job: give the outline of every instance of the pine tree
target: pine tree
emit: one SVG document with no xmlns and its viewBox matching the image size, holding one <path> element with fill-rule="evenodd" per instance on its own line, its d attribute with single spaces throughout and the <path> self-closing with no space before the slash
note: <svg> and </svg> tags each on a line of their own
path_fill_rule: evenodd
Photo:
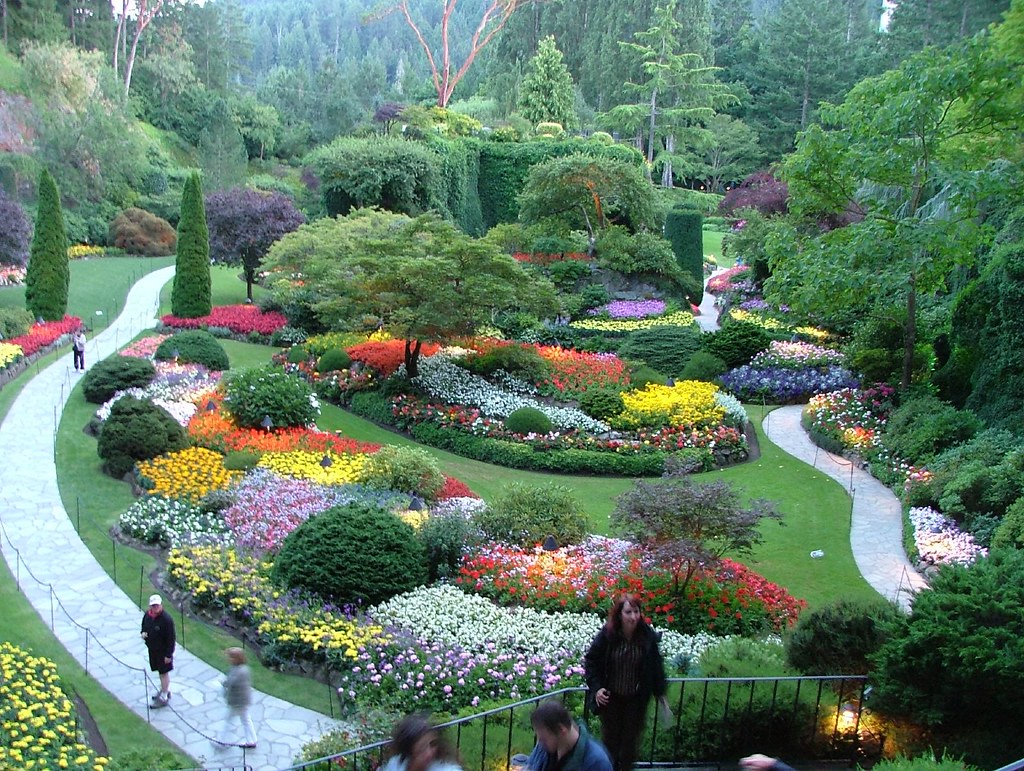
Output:
<svg viewBox="0 0 1024 771">
<path fill-rule="evenodd" d="M 540 40 L 536 55 L 530 60 L 520 89 L 519 109 L 523 116 L 534 125 L 543 122 L 554 122 L 566 129 L 575 129 L 578 125 L 574 104 L 573 82 L 561 52 L 557 47 L 553 35 Z"/>
<path fill-rule="evenodd" d="M 176 269 L 172 293 L 172 315 L 184 318 L 194 318 L 208 315 L 212 310 L 209 237 L 200 178 L 198 172 L 193 172 L 185 184 L 182 195 L 181 212 L 177 234 L 177 246 Z"/>
<path fill-rule="evenodd" d="M 67 252 L 68 243 L 58 189 L 52 175 L 44 168 L 40 176 L 38 188 L 38 206 L 34 237 L 31 243 L 29 261 L 26 272 L 26 306 L 33 316 L 48 321 L 62 320 L 67 309 L 70 280 L 70 270 Z"/>
</svg>

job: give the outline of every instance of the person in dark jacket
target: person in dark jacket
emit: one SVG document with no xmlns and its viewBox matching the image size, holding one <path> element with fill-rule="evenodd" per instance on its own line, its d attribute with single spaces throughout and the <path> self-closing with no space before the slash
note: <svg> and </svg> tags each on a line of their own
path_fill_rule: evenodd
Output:
<svg viewBox="0 0 1024 771">
<path fill-rule="evenodd" d="M 170 673 L 173 669 L 173 656 L 176 640 L 173 618 L 163 609 L 161 596 L 154 594 L 149 597 L 149 606 L 142 619 L 141 636 L 148 648 L 150 669 L 159 673 L 160 690 L 153 698 L 151 706 L 155 708 L 166 707 L 170 698 L 169 684 L 170 680 Z"/>
<path fill-rule="evenodd" d="M 600 716 L 602 739 L 611 757 L 614 771 L 629 771 L 636 760 L 640 736 L 652 696 L 664 700 L 667 686 L 663 660 L 658 646 L 660 636 L 644 621 L 639 598 L 629 593 L 615 598 L 606 622 L 592 643 L 584 658 L 585 679 L 589 690 L 590 703 Z"/>
<path fill-rule="evenodd" d="M 551 699 L 542 702 L 531 715 L 531 722 L 537 739 L 537 743 L 526 765 L 531 771 L 612 771 L 612 765 L 607 751 L 597 740 L 590 736 L 584 724 L 575 722 L 565 706 L 559 700 Z"/>
</svg>

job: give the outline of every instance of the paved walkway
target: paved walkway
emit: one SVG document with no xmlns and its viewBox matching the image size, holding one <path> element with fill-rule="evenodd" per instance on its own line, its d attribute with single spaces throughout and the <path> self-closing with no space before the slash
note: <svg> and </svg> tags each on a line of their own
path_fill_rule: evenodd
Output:
<svg viewBox="0 0 1024 771">
<path fill-rule="evenodd" d="M 260 740 L 255 751 L 238 748 L 215 750 L 209 739 L 221 726 L 225 709 L 220 684 L 223 674 L 179 646 L 175 658 L 170 709 L 149 710 L 149 698 L 156 691 L 139 631 L 142 610 L 115 584 L 79 538 L 61 502 L 56 480 L 55 443 L 57 424 L 75 378 L 70 351 L 27 383 L 0 426 L 0 525 L 0 550 L 24 593 L 64 646 L 106 689 L 204 767 L 246 767 L 254 769 L 279 769 L 289 767 L 303 745 L 335 724 L 323 715 L 256 692 L 252 712 Z M 173 276 L 172 266 L 147 275 L 132 288 L 121 315 L 87 345 L 87 363 L 92 364 L 112 354 L 142 330 L 155 326 L 161 286 Z"/>
<path fill-rule="evenodd" d="M 853 499 L 850 539 L 854 559 L 862 576 L 880 594 L 909 610 L 914 594 L 928 584 L 907 560 L 903 547 L 903 519 L 900 501 L 889 489 L 870 474 L 846 459 L 826 452 L 812 443 L 800 422 L 803 405 L 791 405 L 775 409 L 765 417 L 762 425 L 767 437 L 786 452 L 809 464 L 838 482 Z"/>
<path fill-rule="evenodd" d="M 696 316 L 696 320 L 702 331 L 711 332 L 719 329 L 718 318 L 717 297 L 707 291 L 708 282 L 713 278 L 726 270 L 725 268 L 718 268 L 704 281 L 705 290 L 699 308 L 700 313 Z"/>
</svg>

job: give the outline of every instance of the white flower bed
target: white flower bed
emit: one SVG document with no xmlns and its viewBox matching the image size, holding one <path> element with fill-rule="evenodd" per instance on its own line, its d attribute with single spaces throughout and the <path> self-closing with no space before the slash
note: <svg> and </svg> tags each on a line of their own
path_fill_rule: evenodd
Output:
<svg viewBox="0 0 1024 771">
<path fill-rule="evenodd" d="M 748 417 L 745 409 L 739 399 L 731 394 L 719 389 L 714 393 L 714 397 L 716 404 L 724 409 L 726 413 L 724 422 L 728 425 L 738 428 L 742 431 L 746 424 Z"/>
<path fill-rule="evenodd" d="M 122 531 L 147 543 L 165 546 L 177 546 L 187 543 L 217 543 L 225 545 L 232 545 L 234 540 L 222 516 L 205 512 L 191 504 L 157 495 L 146 495 L 136 500 L 119 518 L 119 525 Z"/>
<path fill-rule="evenodd" d="M 915 507 L 910 509 L 909 516 L 914 528 L 915 543 L 922 561 L 932 564 L 955 564 L 968 565 L 972 563 L 980 556 L 987 556 L 987 549 L 976 544 L 972 535 L 959 530 L 955 522 L 941 513 L 929 507 Z"/>
<path fill-rule="evenodd" d="M 449 403 L 455 403 L 478 408 L 486 415 L 504 418 L 520 407 L 533 407 L 547 415 L 555 426 L 562 428 L 575 428 L 594 433 L 609 431 L 608 425 L 590 417 L 578 409 L 552 406 L 522 394 L 517 394 L 488 382 L 453 363 L 449 358 L 440 353 L 433 356 L 421 358 L 419 366 L 419 374 L 413 381 L 434 397 Z"/>
<path fill-rule="evenodd" d="M 95 414 L 100 421 L 105 421 L 109 416 L 112 405 L 126 394 L 142 400 L 149 400 L 168 411 L 180 425 L 186 426 L 197 410 L 196 403 L 205 395 L 211 394 L 215 390 L 220 378 L 220 373 L 212 373 L 200 365 L 176 365 L 170 362 L 156 362 L 157 375 L 151 383 L 141 388 L 132 388 L 117 392 L 114 397 L 102 405 Z"/>
</svg>

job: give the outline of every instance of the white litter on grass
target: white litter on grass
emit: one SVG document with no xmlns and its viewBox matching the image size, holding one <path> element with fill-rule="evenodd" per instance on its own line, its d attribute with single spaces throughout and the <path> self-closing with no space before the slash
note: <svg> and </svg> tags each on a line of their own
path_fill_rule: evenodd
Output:
<svg viewBox="0 0 1024 771">
<path fill-rule="evenodd" d="M 818 559 L 823 558 L 825 554 L 823 550 L 818 549 L 810 552 L 810 557 L 813 559 Z"/>
</svg>

